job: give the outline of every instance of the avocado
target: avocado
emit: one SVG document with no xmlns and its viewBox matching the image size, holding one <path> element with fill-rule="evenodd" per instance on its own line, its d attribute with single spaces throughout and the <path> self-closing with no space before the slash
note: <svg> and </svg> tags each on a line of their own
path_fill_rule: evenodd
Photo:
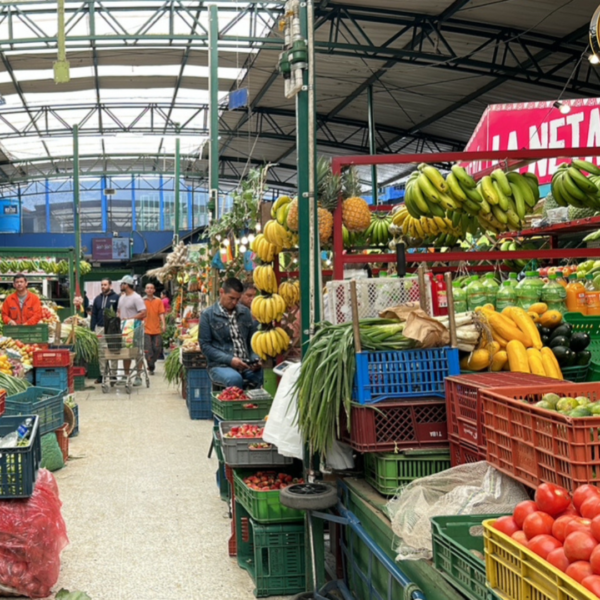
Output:
<svg viewBox="0 0 600 600">
<path fill-rule="evenodd" d="M 565 366 L 570 367 L 576 365 L 576 361 L 577 357 L 576 353 L 569 349 L 567 349 L 566 353 Z"/>
<path fill-rule="evenodd" d="M 549 328 L 545 327 L 541 327 L 539 331 L 541 336 L 548 336 L 549 339 L 553 331 Z"/>
<path fill-rule="evenodd" d="M 571 338 L 570 347 L 573 351 L 577 352 L 585 350 L 589 345 L 591 341 L 589 334 L 581 332 L 575 332 Z"/>
<path fill-rule="evenodd" d="M 553 330 L 552 331 L 550 338 L 551 340 L 557 337 L 562 336 L 568 339 L 571 337 L 571 331 L 567 325 L 561 324 Z"/>
<path fill-rule="evenodd" d="M 546 346 L 548 345 L 549 341 L 549 336 L 545 335 L 541 335 L 540 337 L 543 345 Z"/>
<path fill-rule="evenodd" d="M 550 340 L 549 344 L 550 348 L 552 348 L 558 346 L 563 346 L 567 348 L 569 348 L 569 342 L 570 342 L 569 338 L 568 338 L 564 336 L 557 336 L 555 337 L 551 337 Z"/>
<path fill-rule="evenodd" d="M 576 353 L 576 365 L 583 366 L 585 366 L 589 364 L 591 360 L 592 356 L 590 351 L 588 350 L 583 350 Z"/>
</svg>

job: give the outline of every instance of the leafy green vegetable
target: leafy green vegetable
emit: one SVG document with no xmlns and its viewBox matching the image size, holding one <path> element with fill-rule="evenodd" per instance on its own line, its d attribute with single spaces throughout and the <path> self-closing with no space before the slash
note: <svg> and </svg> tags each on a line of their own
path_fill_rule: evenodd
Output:
<svg viewBox="0 0 600 600">
<path fill-rule="evenodd" d="M 92 600 L 91 597 L 84 592 L 70 592 L 63 588 L 55 595 L 55 600 Z"/>
</svg>

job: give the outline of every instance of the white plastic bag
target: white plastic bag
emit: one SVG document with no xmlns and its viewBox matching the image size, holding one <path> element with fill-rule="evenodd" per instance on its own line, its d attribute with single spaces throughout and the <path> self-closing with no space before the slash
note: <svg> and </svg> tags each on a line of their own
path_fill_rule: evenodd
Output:
<svg viewBox="0 0 600 600">
<path fill-rule="evenodd" d="M 296 363 L 289 366 L 284 372 L 280 382 L 269 413 L 269 417 L 263 432 L 263 440 L 268 443 L 274 444 L 283 456 L 303 459 L 303 443 L 299 428 L 295 422 L 297 414 L 297 395 L 293 390 L 300 373 L 300 363 Z"/>
<path fill-rule="evenodd" d="M 398 560 L 430 559 L 432 555 L 431 527 L 430 518 L 436 516 L 482 514 L 510 514 L 518 503 L 528 498 L 525 488 L 484 461 L 461 465 L 434 475 L 413 481 L 395 498 L 390 501 L 386 507 L 392 523 L 392 528 L 398 539 L 396 550 Z"/>
</svg>

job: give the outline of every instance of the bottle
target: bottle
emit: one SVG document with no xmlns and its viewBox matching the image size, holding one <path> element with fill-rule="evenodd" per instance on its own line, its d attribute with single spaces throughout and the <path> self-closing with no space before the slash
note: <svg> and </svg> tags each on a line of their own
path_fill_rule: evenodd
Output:
<svg viewBox="0 0 600 600">
<path fill-rule="evenodd" d="M 439 274 L 435 276 L 433 284 L 433 291 L 437 298 L 438 316 L 444 316 L 448 314 L 448 300 L 446 283 L 445 283 L 443 275 Z"/>
<path fill-rule="evenodd" d="M 510 280 L 506 280 L 499 289 L 497 293 L 496 300 L 496 309 L 499 313 L 505 308 L 510 306 L 513 307 L 517 305 L 517 292 L 515 288 Z"/>
<path fill-rule="evenodd" d="M 468 310 L 473 311 L 475 308 L 483 306 L 487 303 L 487 293 L 486 289 L 479 281 L 479 276 L 473 276 L 471 281 L 466 288 L 466 294 Z"/>
<path fill-rule="evenodd" d="M 555 273 L 548 275 L 549 281 L 542 287 L 541 300 L 548 305 L 548 310 L 556 310 L 562 313 L 566 312 L 566 302 L 567 294 L 566 290 L 557 280 L 557 275 Z"/>
<path fill-rule="evenodd" d="M 517 306 L 527 311 L 528 311 L 531 306 L 539 301 L 541 296 L 539 284 L 535 280 L 541 281 L 535 271 L 528 271 L 524 280 L 520 282 L 516 289 L 517 295 Z"/>
<path fill-rule="evenodd" d="M 585 315 L 587 310 L 586 305 L 586 291 L 585 286 L 575 273 L 569 277 L 569 282 L 566 288 L 567 295 L 566 302 L 567 308 L 569 312 L 577 312 Z"/>
<path fill-rule="evenodd" d="M 496 306 L 496 296 L 499 289 L 499 284 L 495 281 L 495 277 L 493 273 L 487 273 L 484 280 L 481 284 L 486 288 L 487 298 L 487 303 Z"/>
<path fill-rule="evenodd" d="M 586 291 L 586 315 L 591 316 L 596 316 L 600 315 L 600 291 L 596 290 L 594 283 L 594 275 L 589 273 L 586 277 L 586 283 L 585 287 Z"/>
<path fill-rule="evenodd" d="M 34 422 L 32 418 L 29 417 L 20 424 L 16 430 L 11 432 L 0 439 L 0 448 L 15 448 L 18 446 L 26 446 L 25 442 L 29 439 L 33 426 Z"/>
<path fill-rule="evenodd" d="M 516 288 L 519 285 L 517 272 L 516 274 L 515 272 L 510 272 L 508 281 L 509 281 L 511 286 Z"/>
<path fill-rule="evenodd" d="M 461 288 L 459 282 L 454 282 L 453 285 L 452 290 L 454 301 L 454 309 L 455 313 L 463 313 L 468 311 L 467 299 L 465 289 Z"/>
</svg>

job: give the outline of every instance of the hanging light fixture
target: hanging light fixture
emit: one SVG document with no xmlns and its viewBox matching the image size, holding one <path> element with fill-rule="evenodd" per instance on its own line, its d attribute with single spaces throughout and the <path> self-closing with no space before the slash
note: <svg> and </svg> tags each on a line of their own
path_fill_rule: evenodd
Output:
<svg viewBox="0 0 600 600">
<path fill-rule="evenodd" d="M 600 64 L 600 58 L 597 54 L 593 53 L 588 56 L 588 59 L 591 64 L 594 65 Z"/>
<path fill-rule="evenodd" d="M 567 104 L 561 101 L 557 101 L 555 102 L 554 102 L 553 106 L 558 109 L 561 113 L 565 115 L 571 112 L 571 107 Z"/>
</svg>

